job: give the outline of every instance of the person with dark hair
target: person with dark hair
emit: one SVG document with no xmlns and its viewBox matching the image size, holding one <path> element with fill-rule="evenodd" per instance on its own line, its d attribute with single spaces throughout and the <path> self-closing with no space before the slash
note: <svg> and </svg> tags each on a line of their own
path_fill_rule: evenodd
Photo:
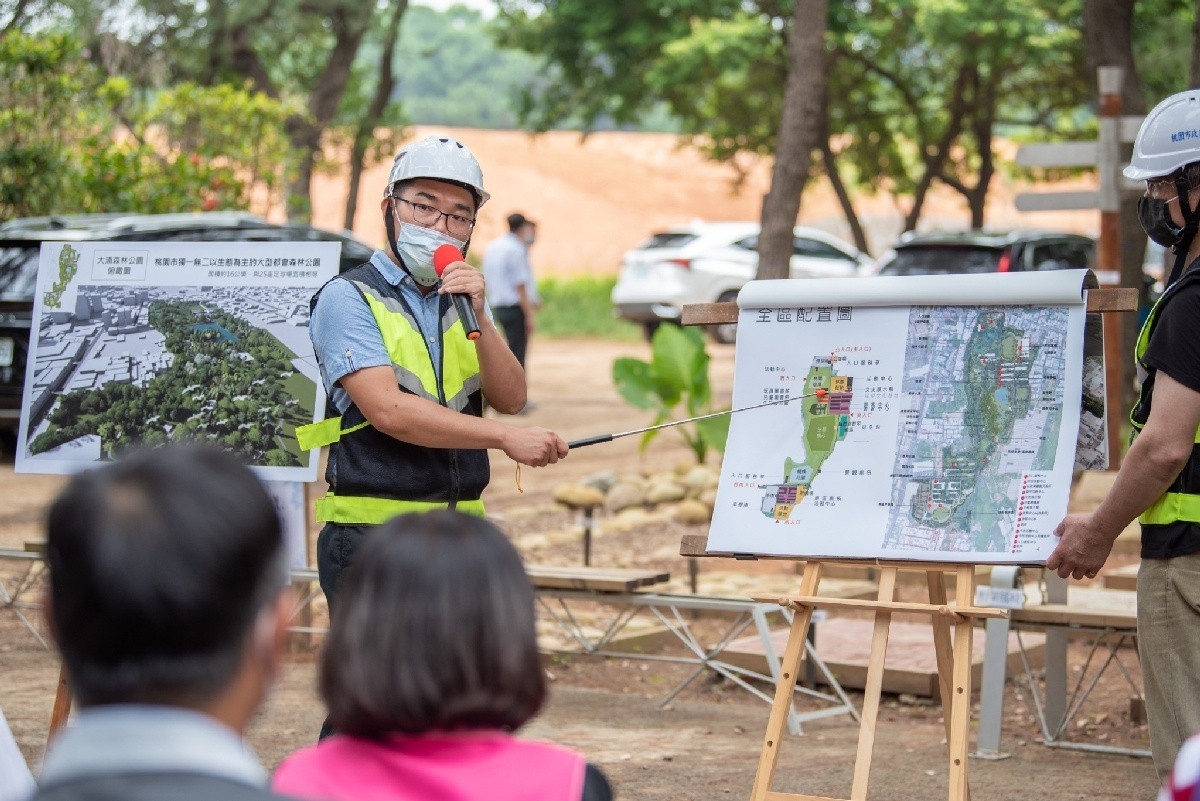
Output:
<svg viewBox="0 0 1200 801">
<path fill-rule="evenodd" d="M 536 237 L 536 224 L 519 212 L 507 216 L 508 233 L 491 242 L 485 252 L 483 260 L 483 271 L 486 281 L 488 301 L 511 349 L 521 366 L 525 367 L 528 341 L 535 328 L 534 312 L 540 305 L 529 257 L 529 250 Z"/>
<path fill-rule="evenodd" d="M 320 690 L 337 734 L 285 759 L 273 776 L 275 789 L 304 798 L 338 801 L 404 801 L 554 799 L 558 801 L 606 801 L 612 794 L 604 775 L 575 752 L 550 744 L 519 739 L 512 734 L 540 711 L 546 696 L 546 684 L 537 649 L 533 590 L 517 552 L 499 528 L 484 520 L 448 510 L 399 516 L 366 538 L 338 598 L 321 663 Z"/>
<path fill-rule="evenodd" d="M 240 738 L 279 672 L 291 606 L 285 546 L 275 504 L 251 471 L 224 452 L 190 446 L 154 449 L 72 478 L 48 511 L 46 551 L 50 579 L 45 609 L 79 710 L 75 723 L 58 735 L 46 756 L 35 801 L 122 800 L 239 801 L 278 798 L 265 789 L 266 775 Z"/>
<path fill-rule="evenodd" d="M 302 448 L 330 446 L 326 476 L 331 491 L 316 503 L 316 518 L 326 524 L 319 534 L 316 551 L 320 583 L 332 609 L 341 574 L 367 530 L 397 514 L 449 507 L 481 516 L 484 512 L 481 496 L 491 477 L 487 448 L 499 449 L 519 464 L 537 467 L 557 462 L 568 453 L 564 439 L 546 428 L 514 426 L 484 415 L 485 403 L 498 414 L 517 414 L 528 400 L 523 370 L 487 314 L 483 275 L 462 259 L 452 262 L 439 275 L 432 253 L 447 244 L 466 254 L 480 206 L 488 200 L 479 163 L 464 144 L 448 136 L 431 136 L 401 148 L 390 171 L 380 208 L 388 235 L 387 248 L 376 251 L 370 261 L 329 280 L 312 299 L 309 331 L 329 401 L 326 420 L 297 429 Z M 451 295 L 468 296 L 480 328 L 478 338 L 469 340 Z"/>
</svg>

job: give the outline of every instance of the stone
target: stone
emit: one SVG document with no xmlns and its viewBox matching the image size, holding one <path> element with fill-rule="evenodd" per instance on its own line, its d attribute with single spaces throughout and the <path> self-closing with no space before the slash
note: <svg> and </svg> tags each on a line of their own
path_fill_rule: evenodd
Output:
<svg viewBox="0 0 1200 801">
<path fill-rule="evenodd" d="M 715 508 L 717 493 L 717 489 L 713 488 L 704 491 L 699 495 L 698 500 L 707 505 L 711 509 Z"/>
<path fill-rule="evenodd" d="M 685 489 L 676 482 L 658 481 L 651 485 L 646 494 L 646 501 L 652 504 L 668 503 L 684 499 Z"/>
<path fill-rule="evenodd" d="M 645 501 L 645 494 L 641 486 L 622 482 L 615 485 L 604 497 L 604 508 L 609 512 L 614 513 L 628 508 L 642 505 Z"/>
<path fill-rule="evenodd" d="M 601 471 L 590 475 L 583 479 L 582 484 L 595 489 L 602 493 L 607 493 L 614 486 L 618 483 L 618 477 L 613 471 Z"/>
<path fill-rule="evenodd" d="M 592 487 L 579 484 L 560 484 L 553 489 L 553 497 L 556 502 L 572 509 L 583 509 L 600 507 L 604 502 L 605 496 L 601 491 Z"/>
<path fill-rule="evenodd" d="M 700 501 L 695 499 L 685 499 L 678 504 L 675 510 L 675 517 L 682 522 L 692 524 L 707 523 L 711 520 L 712 512 L 711 508 Z"/>
</svg>

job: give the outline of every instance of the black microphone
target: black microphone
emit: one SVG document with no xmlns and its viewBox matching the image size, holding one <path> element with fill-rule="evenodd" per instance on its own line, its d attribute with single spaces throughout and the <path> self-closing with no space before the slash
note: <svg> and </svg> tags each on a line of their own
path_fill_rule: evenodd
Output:
<svg viewBox="0 0 1200 801">
<path fill-rule="evenodd" d="M 456 293 L 451 296 L 469 341 L 479 339 L 480 331 L 477 318 L 468 295 Z M 451 244 L 443 244 L 434 251 L 433 258 L 435 271 L 439 278 L 447 266 L 455 262 L 464 260 L 462 253 Z"/>
</svg>

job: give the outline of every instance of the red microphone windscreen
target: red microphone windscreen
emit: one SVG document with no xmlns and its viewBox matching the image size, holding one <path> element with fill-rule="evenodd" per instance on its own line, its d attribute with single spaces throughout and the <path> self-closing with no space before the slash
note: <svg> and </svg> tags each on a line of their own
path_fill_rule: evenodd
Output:
<svg viewBox="0 0 1200 801">
<path fill-rule="evenodd" d="M 440 277 L 447 266 L 454 262 L 463 260 L 463 255 L 456 247 L 450 244 L 444 244 L 435 249 L 433 256 L 434 267 L 436 274 Z"/>
</svg>

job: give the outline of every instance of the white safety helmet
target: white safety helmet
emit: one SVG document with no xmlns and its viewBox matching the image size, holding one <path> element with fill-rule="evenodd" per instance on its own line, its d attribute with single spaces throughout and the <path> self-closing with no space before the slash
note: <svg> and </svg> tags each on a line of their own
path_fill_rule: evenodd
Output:
<svg viewBox="0 0 1200 801">
<path fill-rule="evenodd" d="M 1200 162 L 1200 90 L 1189 90 L 1169 96 L 1153 108 L 1145 118 L 1135 140 L 1131 162 L 1122 172 L 1126 177 L 1135 180 L 1144 180 L 1167 176 L 1191 163 Z"/>
<path fill-rule="evenodd" d="M 452 137 L 444 136 L 430 136 L 403 148 L 398 152 L 390 172 L 384 196 L 391 196 L 397 183 L 416 178 L 423 178 L 448 181 L 466 185 L 474 191 L 479 208 L 489 199 L 490 194 L 484 189 L 482 171 L 479 164 L 466 146 Z"/>
</svg>

